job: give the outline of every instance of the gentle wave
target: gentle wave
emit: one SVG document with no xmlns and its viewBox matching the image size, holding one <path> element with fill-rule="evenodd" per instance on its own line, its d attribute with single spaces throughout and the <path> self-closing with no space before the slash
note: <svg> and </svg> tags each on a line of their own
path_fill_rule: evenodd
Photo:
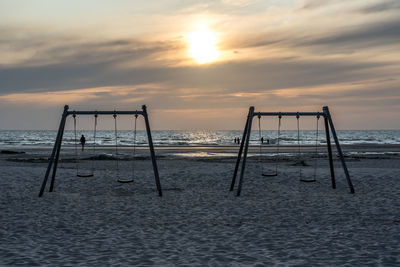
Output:
<svg viewBox="0 0 400 267">
<path fill-rule="evenodd" d="M 242 132 L 237 130 L 227 131 L 152 131 L 153 141 L 155 145 L 175 146 L 186 145 L 198 146 L 207 145 L 233 145 L 235 138 L 241 138 Z M 9 147 L 34 146 L 53 146 L 58 131 L 50 131 L 14 130 L 10 131 L 6 130 L 0 130 L 0 146 Z M 337 131 L 341 144 L 400 144 L 400 130 L 370 130 L 366 131 L 358 130 L 347 130 L 343 131 Z M 326 144 L 325 134 L 322 130 L 318 132 L 318 140 L 316 140 L 316 131 L 308 130 L 304 130 L 300 132 L 300 144 L 303 145 Z M 97 132 L 95 144 L 98 146 L 110 146 L 115 145 L 115 135 L 114 131 L 108 130 L 102 130 Z M 280 145 L 298 145 L 297 131 L 284 130 L 279 137 Z M 125 146 L 133 146 L 134 132 L 122 130 L 118 132 L 118 145 Z M 265 141 L 275 145 L 278 141 L 277 131 L 266 130 L 261 132 L 261 134 Z M 75 146 L 75 138 L 74 131 L 67 130 L 64 134 L 63 141 L 63 146 Z M 77 140 L 82 134 L 85 135 L 88 146 L 93 146 L 94 142 L 93 131 L 77 131 Z M 141 130 L 137 132 L 137 145 L 147 145 L 147 140 L 146 131 Z M 254 131 L 251 135 L 250 144 L 259 144 L 259 135 L 258 131 Z"/>
</svg>

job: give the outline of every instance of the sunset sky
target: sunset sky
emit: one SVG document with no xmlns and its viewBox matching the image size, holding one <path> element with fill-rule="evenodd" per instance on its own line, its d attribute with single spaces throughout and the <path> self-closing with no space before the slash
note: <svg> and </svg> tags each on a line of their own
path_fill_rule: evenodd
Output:
<svg viewBox="0 0 400 267">
<path fill-rule="evenodd" d="M 254 105 L 260 111 L 319 111 L 324 104 L 330 106 L 337 127 L 341 129 L 400 129 L 400 0 L 254 0 L 186 1 L 170 0 L 147 1 L 109 0 L 72 1 L 68 0 L 0 0 L 0 129 L 56 129 L 64 104 L 69 104 L 72 109 L 135 110 L 146 104 L 149 110 L 153 129 L 241 129 L 249 106 Z"/>
</svg>

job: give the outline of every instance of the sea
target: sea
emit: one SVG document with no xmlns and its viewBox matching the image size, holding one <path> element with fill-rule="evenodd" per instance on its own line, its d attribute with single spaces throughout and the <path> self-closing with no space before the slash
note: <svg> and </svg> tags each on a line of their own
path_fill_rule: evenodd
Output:
<svg viewBox="0 0 400 267">
<path fill-rule="evenodd" d="M 158 146 L 215 146 L 234 145 L 234 139 L 242 137 L 242 131 L 236 130 L 154 130 L 152 133 L 153 143 Z M 50 147 L 54 145 L 57 131 L 51 130 L 0 130 L 0 148 L 42 147 Z M 77 131 L 75 139 L 75 132 L 71 130 L 66 130 L 63 139 L 63 146 L 74 146 L 82 134 L 85 136 L 87 146 L 113 146 L 117 143 L 120 146 L 133 146 L 135 142 L 134 131 L 122 130 L 117 132 L 117 139 L 114 131 L 110 130 L 105 130 L 97 131 L 95 141 L 94 138 L 94 132 L 86 130 Z M 341 144 L 400 144 L 400 130 L 338 130 L 337 134 Z M 297 130 L 285 130 L 280 132 L 279 141 L 280 145 L 298 145 L 300 140 L 300 145 L 326 144 L 326 137 L 324 131 L 306 130 L 301 130 L 298 134 Z M 265 130 L 260 132 L 256 131 L 251 132 L 250 144 L 259 144 L 261 135 L 266 143 L 275 144 L 278 142 L 278 135 L 277 131 Z M 147 138 L 146 131 L 141 130 L 136 132 L 136 145 L 143 146 L 147 144 Z"/>
</svg>

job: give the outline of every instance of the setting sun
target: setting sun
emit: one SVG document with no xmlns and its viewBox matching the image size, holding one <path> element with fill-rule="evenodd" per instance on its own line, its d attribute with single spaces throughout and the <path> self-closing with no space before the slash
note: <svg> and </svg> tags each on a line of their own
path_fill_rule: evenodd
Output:
<svg viewBox="0 0 400 267">
<path fill-rule="evenodd" d="M 189 50 L 191 57 L 195 59 L 199 64 L 208 63 L 214 61 L 217 59 L 220 53 L 217 49 L 217 39 L 215 33 L 209 30 L 205 25 L 201 25 L 194 31 L 190 33 L 189 38 L 189 42 L 190 48 Z"/>
</svg>

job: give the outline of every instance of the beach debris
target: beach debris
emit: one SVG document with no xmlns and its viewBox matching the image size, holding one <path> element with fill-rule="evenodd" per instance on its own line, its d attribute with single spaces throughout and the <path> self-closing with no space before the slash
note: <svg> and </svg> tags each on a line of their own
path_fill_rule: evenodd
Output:
<svg viewBox="0 0 400 267">
<path fill-rule="evenodd" d="M 6 161 L 17 162 L 36 163 L 44 163 L 48 162 L 48 159 L 44 158 L 7 158 L 9 159 L 6 159 Z"/>
<path fill-rule="evenodd" d="M 299 161 L 293 164 L 292 166 L 311 166 L 308 164 L 303 160 L 302 160 L 300 161 Z"/>
<path fill-rule="evenodd" d="M 116 160 L 116 157 L 110 154 L 98 154 L 100 155 L 97 155 L 90 157 L 84 159 L 91 160 Z"/>
<path fill-rule="evenodd" d="M 20 151 L 6 150 L 1 150 L 0 153 L 3 154 L 25 154 L 25 153 L 24 151 Z"/>
</svg>

